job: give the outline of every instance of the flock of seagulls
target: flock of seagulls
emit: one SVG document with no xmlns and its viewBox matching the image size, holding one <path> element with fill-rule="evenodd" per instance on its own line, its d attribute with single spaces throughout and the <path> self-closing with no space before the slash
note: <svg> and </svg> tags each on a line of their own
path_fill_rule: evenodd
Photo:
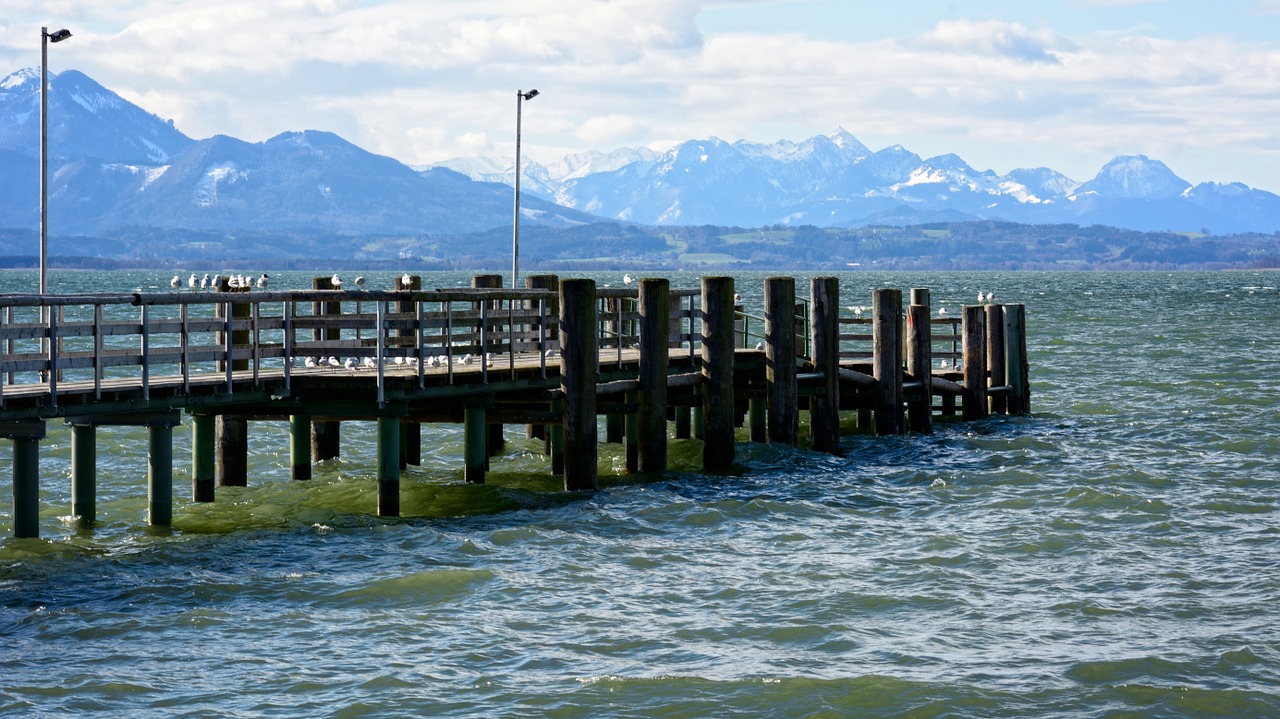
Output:
<svg viewBox="0 0 1280 719">
<path fill-rule="evenodd" d="M 417 357 L 398 356 L 380 361 L 370 355 L 358 360 L 354 357 L 342 358 L 335 356 L 325 356 L 317 357 L 309 356 L 296 359 L 297 366 L 312 369 L 342 369 L 353 372 L 376 369 L 380 366 L 387 367 L 399 367 L 417 369 L 420 362 Z M 426 357 L 420 364 L 426 368 L 447 368 L 452 364 L 467 366 L 475 365 L 482 361 L 486 367 L 493 367 L 495 363 L 495 355 L 491 351 L 481 356 L 467 353 L 457 357 L 442 354 Z M 548 349 L 543 356 L 549 361 L 558 357 L 555 349 Z"/>
<path fill-rule="evenodd" d="M 231 274 L 226 277 L 227 285 L 230 289 L 268 289 L 269 275 L 264 272 L 255 280 L 249 275 Z M 203 290 L 215 290 L 220 287 L 224 278 L 220 273 L 212 275 L 205 273 L 202 277 L 193 272 L 187 279 L 186 284 L 187 288 L 192 291 Z M 181 289 L 183 284 L 180 275 L 175 275 L 169 282 L 170 287 L 175 290 Z"/>
</svg>

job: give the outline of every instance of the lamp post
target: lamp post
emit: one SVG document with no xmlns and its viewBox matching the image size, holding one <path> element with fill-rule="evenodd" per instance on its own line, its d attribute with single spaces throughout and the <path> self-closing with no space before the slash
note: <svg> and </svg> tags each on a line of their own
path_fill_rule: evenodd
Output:
<svg viewBox="0 0 1280 719">
<path fill-rule="evenodd" d="M 512 270 L 512 289 L 517 288 L 518 282 L 519 232 L 520 210 L 521 139 L 521 115 L 522 103 L 539 95 L 539 90 L 533 89 L 527 92 L 517 90 L 516 144 L 514 190 Z"/>
<path fill-rule="evenodd" d="M 41 27 L 41 64 L 40 87 L 41 116 L 40 129 L 40 236 L 39 259 L 39 294 L 47 293 L 47 179 L 48 174 L 47 143 L 47 59 L 49 42 L 57 43 L 71 37 L 71 32 L 64 28 L 49 34 L 47 27 Z"/>
</svg>

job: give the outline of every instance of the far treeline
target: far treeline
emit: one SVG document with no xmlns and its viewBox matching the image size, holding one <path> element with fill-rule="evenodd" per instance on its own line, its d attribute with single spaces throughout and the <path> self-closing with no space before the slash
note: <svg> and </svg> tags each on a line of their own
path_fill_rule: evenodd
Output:
<svg viewBox="0 0 1280 719">
<path fill-rule="evenodd" d="M 860 269 L 929 270 L 1162 270 L 1280 268 L 1280 233 L 1215 235 L 1208 232 L 1140 232 L 1102 226 L 1034 225 L 984 221 L 898 227 L 828 228 L 777 225 L 755 229 L 717 226 L 657 227 L 604 223 L 562 228 L 521 225 L 521 267 L 528 270 L 757 269 L 855 270 Z M 134 227 L 121 229 L 105 237 L 50 236 L 50 266 L 63 268 L 106 269 L 254 261 L 255 266 L 285 270 L 334 269 L 498 270 L 510 266 L 511 228 L 464 235 L 366 236 L 337 235 L 320 230 L 285 233 L 247 231 L 229 233 Z M 38 239 L 33 231 L 0 230 L 0 268 L 36 267 Z"/>
</svg>

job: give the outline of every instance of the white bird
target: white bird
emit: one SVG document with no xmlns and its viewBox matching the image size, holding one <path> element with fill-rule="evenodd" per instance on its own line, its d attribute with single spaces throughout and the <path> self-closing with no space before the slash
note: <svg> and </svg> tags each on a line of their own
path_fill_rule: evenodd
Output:
<svg viewBox="0 0 1280 719">
<path fill-rule="evenodd" d="M 233 289 L 237 289 L 240 287 L 240 283 L 239 276 L 233 274 L 228 278 L 227 283 L 229 288 Z"/>
<path fill-rule="evenodd" d="M 335 272 L 330 279 L 331 284 L 333 289 L 340 289 L 341 287 L 342 281 L 339 275 Z"/>
<path fill-rule="evenodd" d="M 366 356 L 362 362 L 365 367 L 371 369 L 377 367 L 377 362 L 374 358 L 370 356 Z"/>
<path fill-rule="evenodd" d="M 440 366 L 440 363 L 437 357 L 433 356 L 429 356 L 426 363 L 427 367 L 434 368 Z"/>
<path fill-rule="evenodd" d="M 949 368 L 950 367 L 950 363 L 948 360 L 944 359 L 940 361 L 940 368 L 945 369 Z"/>
<path fill-rule="evenodd" d="M 986 300 L 989 302 L 993 302 L 995 298 L 994 292 L 992 291 L 993 292 L 988 292 L 986 295 Z"/>
<path fill-rule="evenodd" d="M 485 362 L 486 366 L 494 366 L 494 354 L 490 352 L 485 354 Z"/>
<path fill-rule="evenodd" d="M 402 356 L 396 356 L 394 359 L 394 363 L 397 365 L 405 365 L 405 358 Z"/>
<path fill-rule="evenodd" d="M 348 357 L 344 363 L 344 367 L 348 370 L 355 370 L 357 365 L 354 357 Z"/>
<path fill-rule="evenodd" d="M 755 350 L 760 351 L 765 349 L 765 344 L 763 340 L 759 340 L 755 346 Z"/>
<path fill-rule="evenodd" d="M 180 288 L 181 284 L 181 280 L 179 276 L 175 275 L 170 282 L 170 287 L 176 290 Z"/>
<path fill-rule="evenodd" d="M 200 289 L 207 289 L 209 285 L 210 279 L 210 275 L 206 272 L 201 279 L 199 285 Z"/>
<path fill-rule="evenodd" d="M 220 275 L 214 275 L 211 281 L 211 286 L 214 290 L 218 290 L 221 285 L 222 279 Z"/>
<path fill-rule="evenodd" d="M 548 349 L 545 353 L 545 359 L 553 359 L 556 355 L 556 349 Z"/>
<path fill-rule="evenodd" d="M 310 368 L 314 368 L 318 366 L 317 358 L 311 357 L 307 357 L 304 363 L 305 367 Z"/>
<path fill-rule="evenodd" d="M 402 288 L 407 289 L 412 289 L 412 278 L 407 272 L 401 276 L 400 281 Z"/>
<path fill-rule="evenodd" d="M 362 276 L 357 276 L 354 281 L 357 288 L 363 290 L 365 286 L 366 282 L 365 278 Z"/>
<path fill-rule="evenodd" d="M 634 280 L 629 273 L 625 273 L 622 280 L 624 284 L 628 286 L 632 284 Z"/>
<path fill-rule="evenodd" d="M 940 315 L 946 315 L 948 310 L 944 307 L 940 307 L 942 308 L 939 308 L 938 313 Z"/>
<path fill-rule="evenodd" d="M 335 356 L 331 356 L 327 359 L 327 363 L 332 367 L 337 367 L 341 366 L 340 361 Z"/>
<path fill-rule="evenodd" d="M 264 272 L 257 280 L 256 284 L 259 289 L 266 289 L 268 285 L 269 276 Z"/>
<path fill-rule="evenodd" d="M 739 303 L 742 301 L 742 297 L 739 293 L 735 293 L 733 297 L 735 303 Z"/>
<path fill-rule="evenodd" d="M 194 290 L 199 286 L 199 280 L 198 276 L 193 272 L 188 279 L 188 288 Z"/>
<path fill-rule="evenodd" d="M 472 355 L 468 353 L 463 355 L 460 359 L 459 362 L 464 365 L 470 365 L 472 360 Z"/>
</svg>

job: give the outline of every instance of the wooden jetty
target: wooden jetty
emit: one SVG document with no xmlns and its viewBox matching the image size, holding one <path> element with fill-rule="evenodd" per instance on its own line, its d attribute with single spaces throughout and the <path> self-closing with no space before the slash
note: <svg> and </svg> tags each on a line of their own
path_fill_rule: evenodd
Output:
<svg viewBox="0 0 1280 719">
<path fill-rule="evenodd" d="M 339 455 L 341 421 L 374 421 L 377 427 L 377 515 L 399 515 L 399 472 L 419 460 L 423 423 L 457 423 L 464 427 L 466 481 L 483 483 L 490 459 L 502 446 L 505 425 L 525 424 L 528 437 L 542 439 L 551 473 L 563 476 L 566 491 L 597 488 L 598 417 L 605 416 L 606 441 L 625 442 L 628 472 L 665 472 L 669 437 L 701 439 L 705 470 L 722 471 L 733 464 L 736 428 L 747 426 L 750 440 L 800 444 L 800 411 L 808 411 L 812 449 L 839 453 L 840 412 L 856 412 L 858 424 L 880 435 L 930 431 L 937 415 L 977 419 L 995 413 L 1022 414 L 1030 411 L 1024 308 L 1018 304 L 965 306 L 961 317 L 933 317 L 927 289 L 912 289 L 905 311 L 901 289 L 874 290 L 869 307 L 843 312 L 836 278 L 812 278 L 807 299 L 798 297 L 793 277 L 765 280 L 761 314 L 742 308 L 731 277 L 704 277 L 698 289 L 672 289 L 666 279 L 641 279 L 635 288 L 600 288 L 593 280 L 532 276 L 524 289 L 502 288 L 500 276 L 476 276 L 472 289 L 423 290 L 419 276 L 385 290 L 338 290 L 319 278 L 308 291 L 237 290 L 65 295 L 0 295 L 0 436 L 13 441 L 13 535 L 24 539 L 39 536 L 39 447 L 49 420 L 61 419 L 72 429 L 71 514 L 90 524 L 95 519 L 96 429 L 101 426 L 148 426 L 148 519 L 154 525 L 170 525 L 174 500 L 172 433 L 186 411 L 192 428 L 192 501 L 213 502 L 216 487 L 246 484 L 248 422 L 262 419 L 289 422 L 291 477 L 310 479 L 312 463 Z"/>
</svg>

